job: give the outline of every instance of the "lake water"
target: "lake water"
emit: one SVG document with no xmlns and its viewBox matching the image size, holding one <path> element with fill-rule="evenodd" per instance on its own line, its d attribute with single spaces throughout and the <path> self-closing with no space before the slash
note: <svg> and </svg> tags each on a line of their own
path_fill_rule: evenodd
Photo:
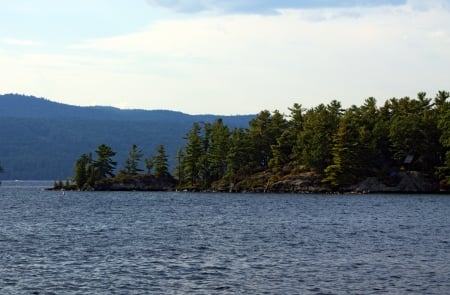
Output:
<svg viewBox="0 0 450 295">
<path fill-rule="evenodd" d="M 5 182 L 0 188 L 0 294 L 450 294 L 450 196 L 440 195 L 288 195 L 266 194 L 216 194 L 141 192 L 61 192 L 46 191 L 34 183 L 24 186 Z"/>
</svg>

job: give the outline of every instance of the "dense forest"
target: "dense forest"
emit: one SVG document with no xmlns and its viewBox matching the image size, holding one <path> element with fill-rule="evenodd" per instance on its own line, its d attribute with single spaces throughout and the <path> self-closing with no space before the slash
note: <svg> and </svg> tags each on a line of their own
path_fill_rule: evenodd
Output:
<svg viewBox="0 0 450 295">
<path fill-rule="evenodd" d="M 185 138 L 187 144 L 179 149 L 175 157 L 176 165 L 173 172 L 178 189 L 200 190 L 246 191 L 261 179 L 253 175 L 264 175 L 265 188 L 269 188 L 276 183 L 293 175 L 305 174 L 312 175 L 325 187 L 332 191 L 336 191 L 361 181 L 369 177 L 375 177 L 388 184 L 395 183 L 397 175 L 402 171 L 414 171 L 424 175 L 443 186 L 450 184 L 450 111 L 449 92 L 439 91 L 434 99 L 428 98 L 425 92 L 418 93 L 417 98 L 392 98 L 379 107 L 376 100 L 370 96 L 361 106 L 352 106 L 346 109 L 342 108 L 341 102 L 335 101 L 307 109 L 296 103 L 289 109 L 290 113 L 286 115 L 276 111 L 263 110 L 254 119 L 250 120 L 248 128 L 230 128 L 219 119 L 212 123 L 194 123 Z M 98 172 L 92 171 L 97 174 L 97 181 L 103 181 L 113 176 L 113 171 L 116 164 L 110 159 L 115 153 L 108 147 L 102 147 L 110 152 L 98 154 L 98 160 L 88 160 L 95 165 L 81 165 L 83 171 L 90 167 L 108 167 Z M 126 175 L 138 175 L 140 171 L 129 167 L 130 162 L 136 166 L 141 159 L 132 156 L 134 145 L 126 165 L 119 173 L 122 178 Z M 163 148 L 157 153 L 164 159 L 157 164 L 164 167 L 164 176 L 168 175 L 167 158 Z M 146 175 L 151 175 L 156 162 L 154 158 L 146 160 Z M 86 183 L 77 181 L 79 188 Z M 85 172 L 77 171 L 75 178 Z M 76 167 L 80 167 L 79 163 L 85 155 L 78 160 Z M 89 184 L 95 186 L 95 180 Z"/>
</svg>

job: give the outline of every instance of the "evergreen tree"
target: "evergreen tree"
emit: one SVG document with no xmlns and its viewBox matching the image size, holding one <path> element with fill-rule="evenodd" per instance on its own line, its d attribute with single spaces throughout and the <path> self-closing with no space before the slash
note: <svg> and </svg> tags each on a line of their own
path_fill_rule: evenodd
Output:
<svg viewBox="0 0 450 295">
<path fill-rule="evenodd" d="M 437 170 L 437 175 L 446 183 L 450 186 L 450 103 L 447 99 L 450 97 L 450 93 L 445 91 L 439 91 L 435 99 L 435 102 L 437 110 L 437 121 L 438 127 L 441 133 L 440 137 L 440 141 L 442 148 L 440 155 L 440 161 L 439 166 Z"/>
<path fill-rule="evenodd" d="M 281 144 L 279 143 L 275 145 L 271 145 L 271 149 L 272 157 L 269 161 L 269 168 L 271 169 L 272 175 L 272 180 L 276 180 L 280 178 L 282 175 L 283 166 L 285 162 L 285 158 L 283 153 Z"/>
<path fill-rule="evenodd" d="M 156 177 L 160 177 L 169 175 L 168 168 L 168 158 L 165 151 L 164 145 L 159 145 L 157 149 L 157 154 L 154 158 L 154 173 Z"/>
<path fill-rule="evenodd" d="M 345 122 L 341 122 L 337 131 L 333 138 L 333 145 L 331 150 L 332 154 L 332 163 L 326 167 L 324 171 L 325 177 L 322 181 L 334 188 L 354 183 L 358 177 L 360 156 L 358 152 L 358 133 L 355 126 L 348 126 Z"/>
<path fill-rule="evenodd" d="M 194 123 L 192 129 L 187 135 L 187 144 L 185 150 L 184 164 L 186 181 L 188 185 L 195 186 L 199 185 L 200 178 L 200 174 L 201 158 L 204 154 L 204 150 L 203 139 L 200 134 L 201 128 L 198 123 Z"/>
<path fill-rule="evenodd" d="M 375 105 L 377 104 L 375 98 L 369 97 L 361 107 L 355 108 L 355 111 L 351 113 L 346 112 L 348 119 L 346 119 L 358 128 L 359 146 L 359 160 L 360 172 L 364 175 L 370 176 L 374 175 L 375 171 L 384 168 L 383 166 L 388 163 L 391 155 L 389 149 L 388 127 L 388 123 L 383 120 L 380 109 Z"/>
<path fill-rule="evenodd" d="M 282 174 L 283 168 L 286 164 L 290 164 L 292 166 L 299 164 L 295 162 L 295 145 L 298 135 L 302 129 L 303 121 L 302 107 L 298 104 L 294 104 L 293 108 L 288 108 L 291 112 L 289 121 L 283 120 L 278 125 L 282 132 L 276 139 L 276 144 L 271 144 L 271 152 L 272 156 L 269 162 L 269 167 L 271 170 L 275 179 L 279 178 Z M 276 125 L 272 123 L 278 121 L 274 119 L 270 125 Z"/>
<path fill-rule="evenodd" d="M 154 156 L 150 156 L 150 157 L 145 159 L 145 166 L 147 170 L 147 173 L 150 174 L 151 174 L 154 166 Z"/>
<path fill-rule="evenodd" d="M 133 144 L 132 148 L 128 155 L 125 166 L 125 172 L 128 174 L 135 175 L 139 172 L 144 171 L 138 167 L 140 162 L 143 155 L 142 151 L 138 149 L 137 145 Z"/>
<path fill-rule="evenodd" d="M 230 143 L 230 147 L 227 154 L 226 160 L 227 166 L 227 170 L 226 177 L 232 182 L 233 182 L 242 175 L 250 171 L 249 163 L 253 162 L 251 150 L 249 140 L 247 135 L 243 128 L 235 128 L 231 133 Z"/>
<path fill-rule="evenodd" d="M 438 163 L 439 153 L 439 131 L 437 128 L 436 118 L 429 99 L 424 99 L 425 93 L 419 93 L 418 99 L 411 99 L 407 97 L 399 99 L 394 98 L 390 100 L 388 106 L 390 107 L 391 117 L 389 124 L 389 137 L 394 160 L 401 166 L 408 155 L 413 156 L 413 162 L 409 165 L 409 169 L 426 172 L 431 172 Z"/>
<path fill-rule="evenodd" d="M 176 160 L 175 175 L 178 180 L 178 186 L 180 186 L 185 182 L 184 169 L 185 171 L 184 162 L 184 156 L 185 158 L 184 152 L 182 147 L 180 147 L 177 152 L 176 156 Z"/>
<path fill-rule="evenodd" d="M 77 161 L 75 165 L 74 172 L 74 178 L 76 185 L 78 189 L 82 189 L 86 187 L 87 186 L 92 185 L 93 175 L 92 166 L 93 162 L 91 154 L 83 154 Z"/>
<path fill-rule="evenodd" d="M 202 148 L 202 152 L 198 160 L 198 185 L 204 189 L 209 187 L 213 181 L 212 176 L 212 165 L 210 161 L 211 160 L 208 154 L 211 146 L 212 125 L 209 123 L 203 123 L 203 132 L 201 136 Z"/>
<path fill-rule="evenodd" d="M 332 159 L 331 151 L 332 143 L 332 138 L 338 127 L 340 118 L 342 114 L 340 103 L 336 101 L 332 101 L 329 105 L 326 106 L 322 104 L 306 112 L 304 118 L 303 128 L 298 137 L 296 145 L 296 154 L 301 158 L 298 161 L 305 165 L 309 168 L 315 170 L 320 173 L 331 163 Z"/>
<path fill-rule="evenodd" d="M 256 117 L 249 122 L 249 128 L 248 135 L 250 139 L 250 146 L 252 151 L 254 162 L 249 164 L 255 168 L 253 169 L 259 169 L 267 167 L 270 156 L 270 142 L 275 139 L 269 137 L 268 131 L 271 113 L 267 110 L 263 110 Z"/>
<path fill-rule="evenodd" d="M 226 173 L 227 165 L 226 159 L 230 146 L 230 132 L 227 126 L 224 125 L 222 119 L 218 119 L 212 124 L 211 128 L 209 150 L 208 148 L 207 154 L 208 162 L 210 166 L 210 173 L 212 181 L 222 179 Z"/>
<path fill-rule="evenodd" d="M 283 133 L 287 126 L 287 122 L 282 114 L 276 110 L 272 115 L 269 111 L 265 110 L 259 113 L 255 118 L 251 120 L 249 124 L 250 126 L 248 134 L 250 138 L 251 146 L 253 150 L 254 158 L 255 162 L 253 164 L 256 169 L 264 169 L 268 168 L 269 162 L 272 157 L 272 153 L 271 146 L 277 143 L 276 139 Z"/>
<path fill-rule="evenodd" d="M 118 162 L 113 161 L 112 158 L 117 154 L 110 147 L 102 143 L 96 150 L 97 158 L 94 162 L 95 174 L 95 181 L 101 180 L 105 178 L 114 176 L 114 170 Z"/>
</svg>

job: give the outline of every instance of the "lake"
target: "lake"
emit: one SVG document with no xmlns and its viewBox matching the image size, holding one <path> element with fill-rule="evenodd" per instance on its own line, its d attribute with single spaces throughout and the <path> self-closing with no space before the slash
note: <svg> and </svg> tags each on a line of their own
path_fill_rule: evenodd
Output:
<svg viewBox="0 0 450 295">
<path fill-rule="evenodd" d="M 450 195 L 305 195 L 283 194 L 232 194 L 153 192 L 65 192 L 46 191 L 37 183 L 17 184 L 13 182 L 3 183 L 0 189 L 0 294 L 446 294 L 450 293 Z"/>
</svg>

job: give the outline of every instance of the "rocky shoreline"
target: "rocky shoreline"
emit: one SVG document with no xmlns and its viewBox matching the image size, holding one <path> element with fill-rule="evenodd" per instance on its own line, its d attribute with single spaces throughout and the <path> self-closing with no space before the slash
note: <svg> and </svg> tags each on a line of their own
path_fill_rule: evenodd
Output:
<svg viewBox="0 0 450 295">
<path fill-rule="evenodd" d="M 131 175 L 126 177 L 105 179 L 93 187 L 85 190 L 104 191 L 170 191 L 203 192 L 244 193 L 296 193 L 300 194 L 323 193 L 351 193 L 356 194 L 379 193 L 450 193 L 448 187 L 441 186 L 433 179 L 421 173 L 413 171 L 406 171 L 397 173 L 396 175 L 382 180 L 376 177 L 369 177 L 358 183 L 357 184 L 333 190 L 322 184 L 320 176 L 312 172 L 306 172 L 295 174 L 289 174 L 276 181 L 272 181 L 271 173 L 266 171 L 254 174 L 234 183 L 230 182 L 218 182 L 213 184 L 210 189 L 205 190 L 195 187 L 177 187 L 177 180 L 171 176 L 160 177 L 156 177 L 152 175 Z M 63 189 L 55 186 L 55 190 Z"/>
<path fill-rule="evenodd" d="M 367 193 L 433 193 L 450 192 L 433 179 L 421 173 L 413 171 L 400 172 L 393 176 L 387 179 L 381 180 L 376 177 L 369 177 L 358 183 L 357 184 L 333 190 L 322 184 L 321 179 L 317 174 L 310 172 L 288 175 L 277 181 L 273 182 L 270 181 L 270 173 L 264 172 L 250 176 L 250 178 L 235 184 L 231 184 L 227 185 L 223 184 L 216 186 L 212 191 L 229 192 L 252 192 L 259 193 L 263 192 L 272 193 L 356 193 L 360 194 Z"/>
</svg>

